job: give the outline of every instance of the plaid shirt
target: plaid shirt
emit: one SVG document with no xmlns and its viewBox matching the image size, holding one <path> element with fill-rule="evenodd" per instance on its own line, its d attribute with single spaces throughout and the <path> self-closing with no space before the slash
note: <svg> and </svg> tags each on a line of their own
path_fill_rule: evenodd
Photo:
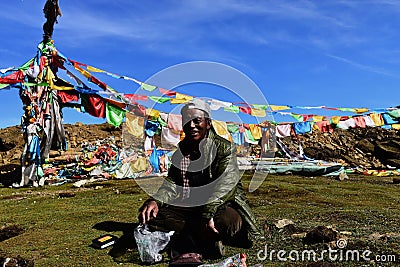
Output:
<svg viewBox="0 0 400 267">
<path fill-rule="evenodd" d="M 189 155 L 183 157 L 181 162 L 180 164 L 181 174 L 183 181 L 183 189 L 182 200 L 189 198 L 190 194 L 189 181 L 186 176 L 186 173 L 189 167 L 190 163 L 190 159 Z"/>
</svg>

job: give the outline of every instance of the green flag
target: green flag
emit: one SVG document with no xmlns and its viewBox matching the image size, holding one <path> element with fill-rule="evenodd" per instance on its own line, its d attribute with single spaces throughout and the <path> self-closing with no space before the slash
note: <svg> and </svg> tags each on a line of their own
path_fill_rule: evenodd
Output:
<svg viewBox="0 0 400 267">
<path fill-rule="evenodd" d="M 155 102 L 162 104 L 163 103 L 170 101 L 170 98 L 168 97 L 163 97 L 153 96 L 149 96 L 149 98 Z"/>
<path fill-rule="evenodd" d="M 229 106 L 231 107 L 225 107 L 224 110 L 230 112 L 235 113 L 239 113 L 239 107 L 234 105 Z"/>
<path fill-rule="evenodd" d="M 148 84 L 142 83 L 141 86 L 142 89 L 149 91 L 153 91 L 158 87 L 156 86 L 150 85 Z"/>
<path fill-rule="evenodd" d="M 289 115 L 299 122 L 303 122 L 303 116 L 299 114 L 294 114 L 292 113 Z"/>
<path fill-rule="evenodd" d="M 227 124 L 227 128 L 230 133 L 235 133 L 239 132 L 239 125 L 235 124 Z"/>
<path fill-rule="evenodd" d="M 116 127 L 118 127 L 122 122 L 126 114 L 126 111 L 118 107 L 108 103 L 106 103 L 106 118 L 108 123 Z"/>
<path fill-rule="evenodd" d="M 246 141 L 251 144 L 258 144 L 258 141 L 254 139 L 254 138 L 250 130 L 248 129 L 246 129 L 245 132 L 245 136 L 247 140 Z"/>
<path fill-rule="evenodd" d="M 256 109 L 267 110 L 268 109 L 268 105 L 256 104 L 252 104 L 252 106 Z"/>
<path fill-rule="evenodd" d="M 31 59 L 23 65 L 20 67 L 18 68 L 21 70 L 22 70 L 26 71 L 28 68 L 29 70 L 29 68 L 31 64 L 34 60 L 34 58 Z"/>
<path fill-rule="evenodd" d="M 389 115 L 395 118 L 399 118 L 400 116 L 400 109 L 395 109 L 397 110 L 392 110 L 387 112 Z"/>
<path fill-rule="evenodd" d="M 161 116 L 160 115 L 157 119 L 157 123 L 158 121 L 162 127 L 167 127 L 167 125 L 168 125 L 166 121 L 163 120 Z"/>
</svg>

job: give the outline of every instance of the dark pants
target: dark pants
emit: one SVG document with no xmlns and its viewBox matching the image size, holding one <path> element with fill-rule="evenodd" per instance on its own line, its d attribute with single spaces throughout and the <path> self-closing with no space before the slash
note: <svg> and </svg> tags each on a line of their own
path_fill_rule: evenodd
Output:
<svg viewBox="0 0 400 267">
<path fill-rule="evenodd" d="M 201 215 L 200 208 L 196 207 L 189 208 L 185 207 L 167 206 L 160 208 L 156 218 L 153 218 L 148 222 L 150 229 L 161 231 L 176 231 L 170 243 L 172 250 L 179 254 L 191 252 L 203 253 L 207 253 L 207 249 L 212 249 L 216 241 L 222 241 L 227 244 L 240 247 L 241 240 L 244 235 L 247 237 L 247 232 L 243 226 L 243 220 L 237 211 L 228 205 L 224 205 L 218 209 L 213 219 L 215 226 L 219 233 L 218 235 L 210 229 L 206 227 L 207 222 L 201 219 Z"/>
</svg>

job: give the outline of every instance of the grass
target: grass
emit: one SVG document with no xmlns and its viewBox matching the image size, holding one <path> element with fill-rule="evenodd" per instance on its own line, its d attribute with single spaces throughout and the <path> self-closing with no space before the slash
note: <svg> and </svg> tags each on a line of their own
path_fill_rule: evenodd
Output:
<svg viewBox="0 0 400 267">
<path fill-rule="evenodd" d="M 34 260 L 36 266 L 140 266 L 140 260 L 134 245 L 132 230 L 137 220 L 137 210 L 147 197 L 134 180 L 110 180 L 87 185 L 83 188 L 73 188 L 71 183 L 53 187 L 15 189 L 0 187 L 1 214 L 0 219 L 0 227 L 17 226 L 25 229 L 22 234 L 0 242 L 0 254 Z M 395 255 L 398 263 L 400 259 L 399 225 L 400 213 L 399 207 L 400 197 L 399 185 L 393 184 L 390 177 L 351 176 L 348 180 L 340 181 L 324 177 L 277 176 L 269 175 L 260 188 L 252 193 L 248 193 L 249 201 L 256 215 L 261 228 L 268 226 L 281 219 L 289 219 L 293 221 L 297 229 L 302 229 L 306 232 L 318 226 L 335 226 L 338 231 L 347 231 L 348 249 L 363 251 L 367 249 L 373 252 L 371 258 L 377 255 Z M 247 250 L 227 247 L 227 256 L 242 252 L 247 253 L 249 266 L 260 262 L 265 266 L 306 266 L 306 262 L 296 261 L 282 262 L 277 259 L 275 254 L 273 260 L 258 260 L 257 253 L 267 245 L 269 251 L 273 249 L 286 251 L 312 249 L 318 251 L 325 249 L 325 244 L 304 245 L 301 238 L 293 236 L 287 231 L 270 227 L 265 239 L 256 241 L 252 249 Z M 112 249 L 97 250 L 90 247 L 91 240 L 108 232 L 118 236 L 128 244 L 127 250 L 120 250 L 116 247 Z M 336 262 L 336 266 L 395 266 L 396 263 L 383 263 L 376 261 L 350 262 Z M 76 196 L 68 198 L 59 198 L 59 192 L 74 192 Z M 245 187 L 250 183 L 251 173 L 245 173 L 243 180 Z M 379 238 L 371 239 L 373 233 L 387 234 Z M 166 262 L 155 266 L 168 266 Z"/>
</svg>

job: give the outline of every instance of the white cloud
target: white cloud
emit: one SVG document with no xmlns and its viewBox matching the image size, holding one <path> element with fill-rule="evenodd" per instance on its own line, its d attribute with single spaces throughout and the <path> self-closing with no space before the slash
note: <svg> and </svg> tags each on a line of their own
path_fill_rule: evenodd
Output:
<svg viewBox="0 0 400 267">
<path fill-rule="evenodd" d="M 400 78 L 400 76 L 388 71 L 384 69 L 373 66 L 372 66 L 361 64 L 357 62 L 341 57 L 329 54 L 326 55 L 326 56 L 345 63 L 360 69 L 370 72 L 387 76 L 398 78 Z"/>
</svg>

